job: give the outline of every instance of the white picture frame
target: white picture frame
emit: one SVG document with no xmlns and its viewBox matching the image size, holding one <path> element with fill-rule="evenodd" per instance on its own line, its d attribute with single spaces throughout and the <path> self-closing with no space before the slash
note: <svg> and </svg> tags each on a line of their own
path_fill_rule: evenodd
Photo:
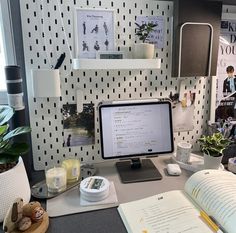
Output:
<svg viewBox="0 0 236 233">
<path fill-rule="evenodd" d="M 115 50 L 115 31 L 114 27 L 115 23 L 114 14 L 114 10 L 110 9 L 95 9 L 75 8 L 75 40 L 76 54 L 76 58 L 88 58 L 95 59 L 97 51 L 104 51 Z"/>
<path fill-rule="evenodd" d="M 96 54 L 96 59 L 124 59 L 125 57 L 125 55 L 123 51 L 98 51 Z"/>
<path fill-rule="evenodd" d="M 164 25 L 165 25 L 163 16 L 141 16 L 141 15 L 136 17 L 136 23 L 138 23 L 140 25 L 151 23 L 156 24 L 156 28 L 155 26 L 154 29 L 149 35 L 147 38 L 149 43 L 154 44 L 156 48 L 158 48 L 160 49 L 164 47 L 164 29 L 165 31 Z"/>
</svg>

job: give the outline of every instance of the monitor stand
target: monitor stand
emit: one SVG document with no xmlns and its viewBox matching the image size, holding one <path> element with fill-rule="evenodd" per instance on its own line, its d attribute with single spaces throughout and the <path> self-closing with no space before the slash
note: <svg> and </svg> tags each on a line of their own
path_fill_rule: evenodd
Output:
<svg viewBox="0 0 236 233">
<path fill-rule="evenodd" d="M 141 182 L 146 181 L 161 180 L 162 176 L 156 167 L 150 159 L 142 159 L 142 161 L 141 162 L 139 158 L 135 158 L 128 161 L 120 161 L 116 163 L 116 166 L 121 179 L 122 183 L 126 183 Z"/>
</svg>

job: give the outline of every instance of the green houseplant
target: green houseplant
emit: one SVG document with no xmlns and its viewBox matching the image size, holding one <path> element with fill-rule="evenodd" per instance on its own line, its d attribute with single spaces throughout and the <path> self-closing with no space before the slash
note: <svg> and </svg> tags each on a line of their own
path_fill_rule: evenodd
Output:
<svg viewBox="0 0 236 233">
<path fill-rule="evenodd" d="M 148 37 L 152 31 L 153 32 L 156 29 L 154 29 L 157 25 L 158 24 L 149 23 L 145 24 L 147 23 L 141 24 L 135 23 L 136 27 L 137 26 L 136 30 L 135 35 L 138 36 L 139 40 L 143 42 L 141 43 L 136 43 L 134 46 L 134 57 L 139 59 L 144 58 L 148 59 L 152 59 L 154 55 L 154 45 L 148 43 Z"/>
<path fill-rule="evenodd" d="M 151 23 L 145 24 L 141 24 L 141 25 L 137 23 L 134 24 L 137 26 L 135 36 L 136 34 L 143 43 L 144 43 L 148 41 L 148 37 L 150 33 L 154 31 L 154 28 L 158 25 L 156 24 Z"/>
<path fill-rule="evenodd" d="M 12 130 L 10 130 L 8 122 L 12 117 L 14 113 L 14 111 L 11 107 L 3 105 L 5 106 L 0 106 L 0 182 L 1 186 L 0 193 L 0 222 L 2 222 L 6 214 L 9 207 L 14 201 L 18 196 L 24 199 L 24 203 L 28 203 L 30 199 L 31 194 L 30 187 L 27 175 L 23 161 L 21 155 L 25 154 L 28 151 L 29 147 L 25 142 L 19 143 L 14 142 L 14 137 L 23 134 L 27 133 L 31 131 L 30 127 L 26 126 L 19 127 Z"/>
<path fill-rule="evenodd" d="M 199 143 L 202 153 L 203 151 L 204 157 L 204 167 L 207 169 L 218 169 L 222 160 L 223 152 L 225 149 L 231 142 L 230 140 L 226 138 L 220 133 L 215 133 L 209 136 L 204 135 L 197 140 L 198 144 Z"/>
<path fill-rule="evenodd" d="M 14 142 L 14 137 L 15 137 L 22 134 L 28 133 L 31 131 L 30 127 L 26 126 L 19 127 L 15 129 L 11 130 L 9 130 L 9 125 L 7 122 L 10 120 L 14 113 L 14 109 L 8 106 L 2 105 L 4 106 L 0 106 L 0 173 L 6 171 L 17 163 L 20 156 L 26 153 L 29 149 L 29 145 L 25 142 L 19 143 Z"/>
</svg>

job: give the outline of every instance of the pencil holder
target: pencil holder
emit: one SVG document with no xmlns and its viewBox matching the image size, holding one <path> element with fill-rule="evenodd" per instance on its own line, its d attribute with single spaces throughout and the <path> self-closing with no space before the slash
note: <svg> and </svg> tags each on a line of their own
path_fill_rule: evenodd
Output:
<svg viewBox="0 0 236 233">
<path fill-rule="evenodd" d="M 179 142 L 177 145 L 176 158 L 179 162 L 186 163 L 190 162 L 189 161 L 192 148 L 192 145 L 190 143 L 184 142 Z"/>
<path fill-rule="evenodd" d="M 59 97 L 61 96 L 60 81 L 59 69 L 38 69 L 36 70 L 32 70 L 33 88 L 33 96 L 36 97 Z"/>
</svg>

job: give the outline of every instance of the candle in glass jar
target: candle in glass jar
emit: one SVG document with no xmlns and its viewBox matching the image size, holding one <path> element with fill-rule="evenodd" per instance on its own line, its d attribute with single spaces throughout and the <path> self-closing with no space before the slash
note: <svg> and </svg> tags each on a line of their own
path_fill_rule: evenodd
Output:
<svg viewBox="0 0 236 233">
<path fill-rule="evenodd" d="M 66 189 L 66 182 L 67 178 L 66 176 L 66 172 L 65 168 L 61 167 L 53 167 L 46 171 L 46 182 L 48 189 L 49 192 L 55 193 L 60 192 Z"/>
<path fill-rule="evenodd" d="M 74 182 L 78 180 L 80 175 L 80 161 L 76 159 L 67 159 L 62 162 L 62 168 L 63 166 L 66 170 L 67 174 L 67 182 Z"/>
</svg>

